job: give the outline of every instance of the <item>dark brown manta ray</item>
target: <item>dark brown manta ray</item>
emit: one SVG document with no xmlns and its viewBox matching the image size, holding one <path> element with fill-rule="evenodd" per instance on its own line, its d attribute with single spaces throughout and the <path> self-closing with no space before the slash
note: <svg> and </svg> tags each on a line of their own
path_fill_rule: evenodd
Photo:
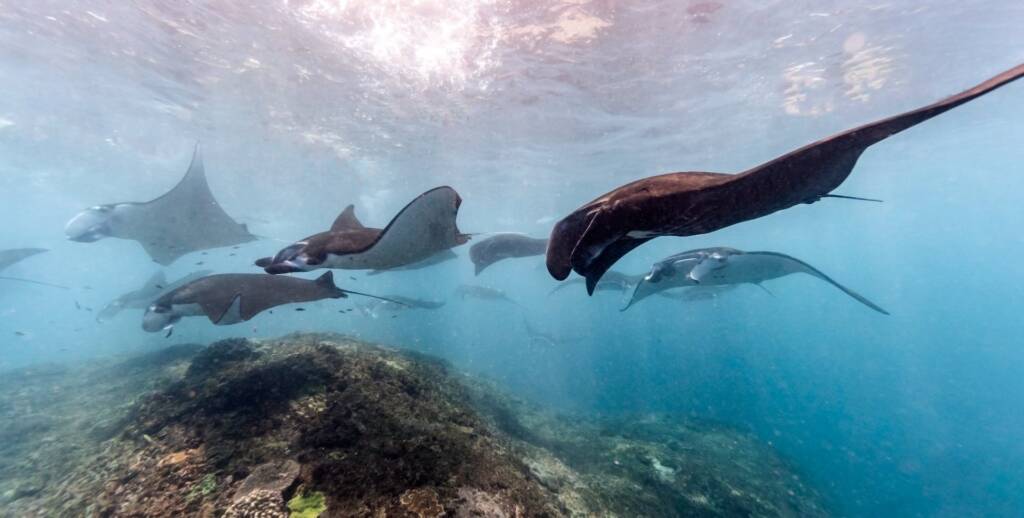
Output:
<svg viewBox="0 0 1024 518">
<path fill-rule="evenodd" d="M 159 264 L 168 265 L 183 255 L 196 251 L 240 244 L 257 239 L 245 226 L 234 221 L 220 206 L 211 192 L 205 175 L 200 148 L 197 144 L 188 171 L 179 183 L 165 194 L 151 201 L 142 203 L 126 202 L 95 206 L 80 213 L 68 222 L 65 231 L 70 240 L 82 242 L 93 242 L 106 237 L 135 240 L 140 243 L 152 259 Z"/>
<path fill-rule="evenodd" d="M 354 206 L 350 205 L 339 215 L 329 230 L 309 237 L 285 248 L 272 258 L 263 258 L 256 261 L 256 265 L 264 268 L 267 273 L 278 274 L 326 268 L 388 270 L 418 263 L 446 250 L 467 243 L 471 236 L 459 232 L 456 221 L 461 199 L 454 189 L 443 185 L 421 194 L 404 207 L 384 229 L 365 227 L 354 215 Z"/>
<path fill-rule="evenodd" d="M 985 94 L 1024 75 L 1024 65 L 1019 65 L 968 90 L 928 106 L 858 127 L 808 145 L 742 173 L 733 175 L 707 172 L 680 172 L 645 178 L 620 187 L 585 205 L 557 223 L 552 232 L 547 251 L 547 268 L 555 279 L 564 280 L 573 270 L 586 278 L 588 293 L 592 293 L 598 281 L 609 268 L 630 251 L 653 238 L 661 236 L 689 236 L 707 233 L 745 221 L 757 218 L 803 203 L 812 203 L 826 197 L 848 177 L 859 157 L 868 147 L 893 135 Z"/>
<path fill-rule="evenodd" d="M 545 254 L 548 239 L 532 238 L 526 235 L 518 233 L 500 233 L 476 243 L 470 247 L 469 256 L 475 267 L 475 275 L 479 275 L 482 271 L 492 264 L 505 259 L 528 257 Z"/>
<path fill-rule="evenodd" d="M 143 318 L 143 329 L 151 333 L 169 328 L 181 318 L 189 316 L 205 316 L 216 325 L 228 325 L 248 321 L 262 311 L 285 304 L 316 301 L 331 298 L 343 298 L 351 294 L 375 297 L 371 295 L 339 288 L 334 284 L 332 272 L 328 272 L 315 280 L 263 274 L 219 274 L 207 276 L 188 283 L 163 295 L 150 305 Z"/>
</svg>

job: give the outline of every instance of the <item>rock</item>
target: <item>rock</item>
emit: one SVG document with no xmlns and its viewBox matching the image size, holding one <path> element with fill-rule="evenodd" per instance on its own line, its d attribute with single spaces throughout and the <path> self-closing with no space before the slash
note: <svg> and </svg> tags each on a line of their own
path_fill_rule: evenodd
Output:
<svg viewBox="0 0 1024 518">
<path fill-rule="evenodd" d="M 250 493 L 256 491 L 267 491 L 276 493 L 283 498 L 284 492 L 294 484 L 298 478 L 301 466 L 296 462 L 290 459 L 265 463 L 256 467 L 235 491 L 234 502 L 245 498 Z"/>
<path fill-rule="evenodd" d="M 437 493 L 432 488 L 418 488 L 409 490 L 402 494 L 399 500 L 403 508 L 407 511 L 413 514 L 418 518 L 439 518 L 445 514 L 445 510 L 439 501 Z"/>
</svg>

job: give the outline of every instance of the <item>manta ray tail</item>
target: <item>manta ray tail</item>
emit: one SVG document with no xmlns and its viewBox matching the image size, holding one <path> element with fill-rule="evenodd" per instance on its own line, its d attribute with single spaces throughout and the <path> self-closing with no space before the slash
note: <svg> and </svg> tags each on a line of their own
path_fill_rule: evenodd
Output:
<svg viewBox="0 0 1024 518">
<path fill-rule="evenodd" d="M 70 288 L 66 286 L 49 283 L 45 282 L 15 277 L 0 276 L 0 280 L 4 280 L 20 282 L 28 283 L 52 287 L 65 290 L 69 290 Z"/>
<path fill-rule="evenodd" d="M 341 289 L 342 292 L 346 294 L 352 294 L 380 300 L 397 304 L 407 307 L 413 307 L 409 304 L 393 299 L 351 290 Z"/>
<path fill-rule="evenodd" d="M 408 307 L 410 305 L 403 302 L 388 298 L 351 290 L 344 289 L 336 286 L 333 279 L 333 272 L 329 271 L 314 280 L 316 283 L 324 287 L 335 290 L 336 294 L 336 298 L 345 298 L 350 294 L 358 295 L 385 301 Z"/>
<path fill-rule="evenodd" d="M 753 282 L 755 283 L 751 283 L 762 290 L 770 296 L 775 297 L 774 293 L 772 292 L 766 287 L 762 284 L 757 282 Z"/>
<path fill-rule="evenodd" d="M 870 198 L 858 197 L 844 195 L 826 194 L 821 196 L 823 197 L 834 198 L 852 200 L 872 202 L 883 203 L 883 200 Z"/>
</svg>

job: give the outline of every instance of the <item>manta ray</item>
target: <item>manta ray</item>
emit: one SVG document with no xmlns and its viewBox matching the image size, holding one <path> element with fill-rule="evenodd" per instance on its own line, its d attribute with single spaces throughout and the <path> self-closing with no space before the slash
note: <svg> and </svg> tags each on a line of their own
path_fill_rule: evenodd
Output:
<svg viewBox="0 0 1024 518">
<path fill-rule="evenodd" d="M 0 250 L 0 272 L 16 263 L 28 258 L 48 251 L 47 249 L 37 248 L 20 248 L 18 249 L 12 249 Z M 35 280 L 18 277 L 0 276 L 0 280 L 14 281 L 47 286 L 63 289 L 69 289 L 68 287 Z"/>
<path fill-rule="evenodd" d="M 96 321 L 102 323 L 112 319 L 125 309 L 137 309 L 144 310 L 155 300 L 164 294 L 213 273 L 209 270 L 201 270 L 187 275 L 170 283 L 166 282 L 166 277 L 163 271 L 159 271 L 151 276 L 142 287 L 122 294 L 110 302 L 97 313 Z"/>
<path fill-rule="evenodd" d="M 624 311 L 637 302 L 651 295 L 658 294 L 667 289 L 690 286 L 704 287 L 749 284 L 760 286 L 762 282 L 798 273 L 808 274 L 830 284 L 876 312 L 888 315 L 887 311 L 856 292 L 842 285 L 807 263 L 786 254 L 764 251 L 746 252 L 732 248 L 717 247 L 692 250 L 671 256 L 654 264 L 651 270 L 635 287 L 631 298 L 622 310 Z"/>
<path fill-rule="evenodd" d="M 280 305 L 329 299 L 343 298 L 353 294 L 377 298 L 372 295 L 339 288 L 334 284 L 332 272 L 327 272 L 315 280 L 310 280 L 293 277 L 262 274 L 219 274 L 207 276 L 190 282 L 163 295 L 148 307 L 143 318 L 143 329 L 149 333 L 167 329 L 169 337 L 174 324 L 184 317 L 205 316 L 215 325 L 229 325 L 247 321 L 263 311 Z"/>
<path fill-rule="evenodd" d="M 474 298 L 480 300 L 510 303 L 522 307 L 519 303 L 511 298 L 503 291 L 497 288 L 487 286 L 462 284 L 456 288 L 455 293 L 460 299 L 464 300 L 468 298 Z"/>
<path fill-rule="evenodd" d="M 529 257 L 545 254 L 548 239 L 532 238 L 526 235 L 518 233 L 500 233 L 476 243 L 470 247 L 469 256 L 474 265 L 474 274 L 478 275 L 489 266 L 504 259 Z"/>
<path fill-rule="evenodd" d="M 196 251 L 241 244 L 257 239 L 245 226 L 234 221 L 221 207 L 214 197 L 207 182 L 200 149 L 197 144 L 188 171 L 180 182 L 164 195 L 148 202 L 125 202 L 94 206 L 81 212 L 67 223 L 65 233 L 70 240 L 80 242 L 94 242 L 106 237 L 111 237 L 138 241 L 154 262 L 167 266 L 183 255 Z"/>
<path fill-rule="evenodd" d="M 29 257 L 49 251 L 47 249 L 39 248 L 20 248 L 18 249 L 12 249 L 0 250 L 0 271 L 2 271 L 16 263 L 17 263 Z"/>
<path fill-rule="evenodd" d="M 590 202 L 558 222 L 552 230 L 546 258 L 548 271 L 556 280 L 564 280 L 572 270 L 586 278 L 588 293 L 592 293 L 601 276 L 623 256 L 644 243 L 659 236 L 689 236 L 707 233 L 742 222 L 758 218 L 796 205 L 813 203 L 825 197 L 852 197 L 829 194 L 848 177 L 862 153 L 872 145 L 1020 78 L 1024 73 L 1023 63 L 965 91 L 930 105 L 852 129 L 810 144 L 739 174 L 725 174 L 709 172 L 680 172 L 645 178 L 622 186 Z"/>
<path fill-rule="evenodd" d="M 312 270 L 320 268 L 388 270 L 414 264 L 469 241 L 470 236 L 459 231 L 456 221 L 461 199 L 452 187 L 442 186 L 423 193 L 408 204 L 382 229 L 365 227 L 356 216 L 353 205 L 347 206 L 334 222 L 329 230 L 306 238 L 283 249 L 272 258 L 268 257 L 257 260 L 255 264 L 271 274 L 278 274 Z"/>
<path fill-rule="evenodd" d="M 356 306 L 362 314 L 375 318 L 379 318 L 382 313 L 395 313 L 399 311 L 416 309 L 427 310 L 437 310 L 444 306 L 446 302 L 442 300 L 429 300 L 412 298 L 398 295 L 387 295 L 381 298 L 371 299 L 366 303 Z"/>
</svg>

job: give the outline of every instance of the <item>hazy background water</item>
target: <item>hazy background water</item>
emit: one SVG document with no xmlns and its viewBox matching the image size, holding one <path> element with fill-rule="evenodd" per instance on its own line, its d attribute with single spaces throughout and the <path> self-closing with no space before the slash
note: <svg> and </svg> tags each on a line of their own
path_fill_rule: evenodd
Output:
<svg viewBox="0 0 1024 518">
<path fill-rule="evenodd" d="M 874 314 L 829 287 L 805 277 L 769 283 L 776 297 L 743 286 L 714 303 L 683 304 L 652 298 L 622 314 L 615 294 L 587 298 L 580 286 L 547 296 L 554 284 L 537 258 L 495 265 L 474 280 L 467 258 L 428 270 L 368 277 L 338 271 L 340 285 L 372 292 L 451 299 L 445 309 L 376 319 L 336 312 L 353 301 L 312 304 L 304 314 L 281 310 L 238 326 L 215 328 L 198 319 L 182 323 L 171 340 L 141 332 L 138 312 L 99 325 L 93 314 L 115 295 L 136 288 L 158 269 L 134 242 L 107 240 L 89 245 L 64 241 L 62 225 L 80 209 L 99 203 L 149 200 L 173 186 L 185 171 L 193 143 L 202 141 L 211 188 L 226 210 L 268 240 L 247 244 L 232 257 L 224 250 L 184 257 L 166 270 L 171 279 L 199 268 L 252 272 L 251 260 L 323 228 L 350 202 L 365 222 L 381 226 L 412 197 L 436 185 L 451 184 L 464 197 L 459 226 L 467 232 L 520 231 L 543 237 L 557 218 L 613 187 L 646 175 L 679 170 L 739 171 L 836 131 L 937 100 L 1024 61 L 1024 3 L 1013 1 L 862 2 L 452 1 L 331 0 L 243 2 L 0 1 L 0 10 L 0 248 L 39 246 L 53 250 L 4 272 L 74 286 L 70 293 L 5 282 L 0 293 L 0 368 L 50 361 L 66 361 L 230 336 L 272 336 L 296 330 L 335 330 L 440 355 L 469 371 L 487 374 L 519 393 L 564 410 L 611 413 L 679 412 L 752 430 L 774 445 L 828 494 L 837 513 L 858 516 L 1015 516 L 1024 506 L 1024 382 L 1021 208 L 1024 84 L 1012 85 L 871 148 L 839 193 L 885 199 L 882 205 L 834 200 L 793 209 L 706 236 L 655 240 L 616 266 L 633 274 L 668 254 L 707 245 L 778 251 L 802 258 L 892 311 L 890 318 Z M 527 308 L 451 297 L 462 281 L 503 288 Z M 527 340 L 523 319 L 561 339 L 555 347 Z"/>
</svg>

